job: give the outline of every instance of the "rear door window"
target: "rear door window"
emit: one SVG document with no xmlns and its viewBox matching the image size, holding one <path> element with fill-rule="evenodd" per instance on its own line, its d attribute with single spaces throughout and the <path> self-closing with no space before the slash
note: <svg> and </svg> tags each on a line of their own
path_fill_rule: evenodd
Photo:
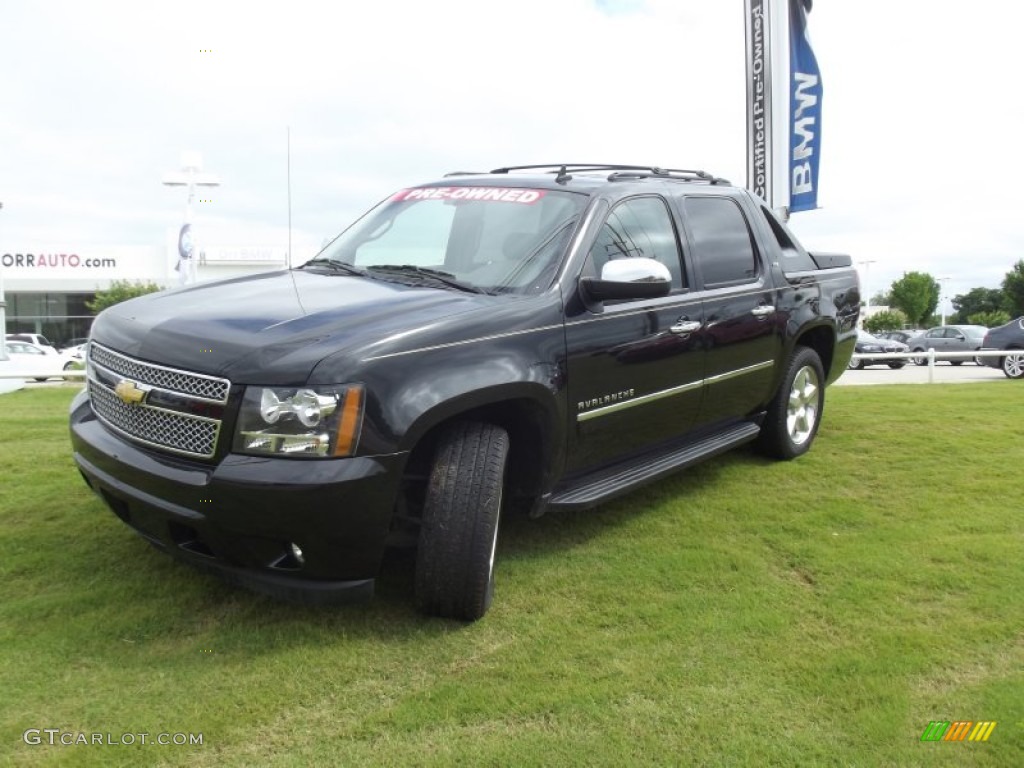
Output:
<svg viewBox="0 0 1024 768">
<path fill-rule="evenodd" d="M 723 287 L 757 281 L 759 268 L 751 234 L 746 219 L 738 205 L 733 200 L 723 197 L 693 196 L 683 198 L 683 213 L 692 243 L 692 259 L 698 270 L 705 288 Z"/>
</svg>

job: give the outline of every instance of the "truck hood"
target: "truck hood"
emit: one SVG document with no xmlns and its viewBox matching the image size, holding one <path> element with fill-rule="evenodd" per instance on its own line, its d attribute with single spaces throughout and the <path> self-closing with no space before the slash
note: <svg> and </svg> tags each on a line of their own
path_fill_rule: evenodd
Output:
<svg viewBox="0 0 1024 768">
<path fill-rule="evenodd" d="M 147 295 L 109 308 L 99 315 L 93 326 L 92 339 L 130 356 L 167 366 L 226 377 L 237 383 L 301 385 L 319 361 L 329 355 L 371 347 L 438 320 L 489 307 L 492 297 L 430 287 L 413 286 L 367 278 L 292 270 L 271 272 Z"/>
</svg>

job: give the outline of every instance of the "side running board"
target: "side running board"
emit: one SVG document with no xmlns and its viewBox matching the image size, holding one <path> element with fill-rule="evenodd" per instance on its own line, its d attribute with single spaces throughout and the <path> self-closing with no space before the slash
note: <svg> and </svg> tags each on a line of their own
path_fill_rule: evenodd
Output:
<svg viewBox="0 0 1024 768">
<path fill-rule="evenodd" d="M 578 510 L 592 507 L 626 493 L 642 485 L 659 479 L 686 467 L 755 439 L 760 431 L 759 425 L 748 422 L 744 422 L 695 443 L 653 457 L 646 455 L 621 466 L 602 472 L 584 476 L 570 486 L 556 489 L 546 504 L 546 509 Z"/>
</svg>

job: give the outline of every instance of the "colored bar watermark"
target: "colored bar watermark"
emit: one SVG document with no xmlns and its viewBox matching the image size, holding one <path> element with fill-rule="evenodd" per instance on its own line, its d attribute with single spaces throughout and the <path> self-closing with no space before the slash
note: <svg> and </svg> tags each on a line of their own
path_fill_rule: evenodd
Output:
<svg viewBox="0 0 1024 768">
<path fill-rule="evenodd" d="M 922 734 L 920 740 L 933 742 L 942 741 L 972 741 L 976 742 L 987 741 L 997 725 L 997 721 L 931 721 Z"/>
</svg>

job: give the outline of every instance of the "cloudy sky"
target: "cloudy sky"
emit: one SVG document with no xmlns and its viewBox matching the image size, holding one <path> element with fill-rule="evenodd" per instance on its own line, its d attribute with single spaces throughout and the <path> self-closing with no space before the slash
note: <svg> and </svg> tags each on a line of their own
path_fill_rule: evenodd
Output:
<svg viewBox="0 0 1024 768">
<path fill-rule="evenodd" d="M 181 150 L 197 150 L 223 183 L 197 204 L 197 228 L 207 243 L 225 245 L 287 244 L 287 136 L 290 128 L 293 249 L 308 252 L 390 191 L 450 172 L 538 162 L 620 162 L 704 169 L 745 183 L 745 74 L 742 0 L 417 0 L 158 3 L 42 0 L 5 4 L 0 29 L 0 250 L 14 252 L 55 246 L 160 245 L 181 217 L 185 194 L 159 182 L 179 165 Z M 808 24 L 825 83 L 819 210 L 794 215 L 791 225 L 809 248 L 847 252 L 870 265 L 866 285 L 872 294 L 911 269 L 946 278 L 949 296 L 976 286 L 995 287 L 1024 250 L 1020 194 L 1023 109 L 1016 4 L 1003 0 L 858 0 L 816 0 Z"/>
</svg>

